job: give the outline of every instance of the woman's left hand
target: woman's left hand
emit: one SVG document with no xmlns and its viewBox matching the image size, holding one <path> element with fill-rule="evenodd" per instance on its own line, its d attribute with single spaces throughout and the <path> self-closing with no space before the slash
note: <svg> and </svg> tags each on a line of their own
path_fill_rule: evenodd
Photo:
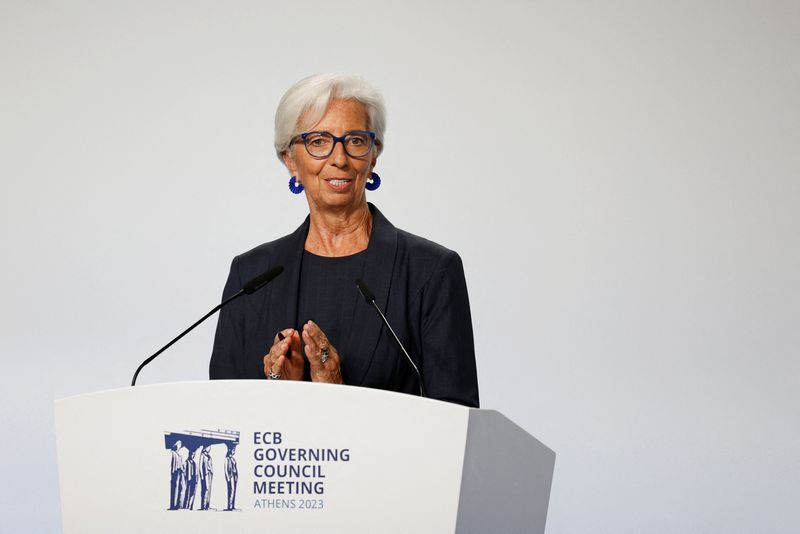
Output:
<svg viewBox="0 0 800 534">
<path fill-rule="evenodd" d="M 305 354 L 310 364 L 311 381 L 320 382 L 343 384 L 340 366 L 340 360 L 338 352 L 330 343 L 327 337 L 321 329 L 313 321 L 309 321 L 303 326 L 302 337 L 305 344 Z"/>
</svg>

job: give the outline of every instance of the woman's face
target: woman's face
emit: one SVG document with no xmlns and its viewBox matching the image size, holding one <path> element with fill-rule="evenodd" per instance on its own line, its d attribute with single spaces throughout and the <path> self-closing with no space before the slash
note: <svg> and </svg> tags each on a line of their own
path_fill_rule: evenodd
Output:
<svg viewBox="0 0 800 534">
<path fill-rule="evenodd" d="M 333 151 L 327 158 L 317 159 L 309 155 L 302 142 L 298 140 L 283 156 L 285 164 L 290 171 L 304 187 L 311 210 L 331 210 L 354 209 L 365 203 L 365 183 L 375 165 L 377 158 L 377 150 L 375 146 L 366 156 L 355 158 L 347 154 L 342 143 L 336 143 Z M 367 130 L 367 114 L 364 105 L 354 100 L 333 100 L 323 118 L 307 131 L 326 131 L 336 136 L 342 136 L 347 132 L 355 130 Z"/>
</svg>

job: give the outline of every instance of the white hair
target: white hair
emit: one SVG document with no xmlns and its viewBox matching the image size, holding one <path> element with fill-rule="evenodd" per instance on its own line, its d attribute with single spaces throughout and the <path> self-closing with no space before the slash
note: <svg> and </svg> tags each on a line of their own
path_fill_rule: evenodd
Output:
<svg viewBox="0 0 800 534">
<path fill-rule="evenodd" d="M 368 82 L 363 77 L 339 74 L 317 74 L 302 79 L 289 88 L 282 98 L 276 110 L 274 144 L 278 158 L 282 160 L 282 154 L 289 150 L 292 139 L 321 120 L 329 107 L 331 100 L 356 100 L 365 106 L 367 117 L 367 128 L 376 133 L 376 147 L 379 153 L 382 149 L 386 122 L 385 107 L 382 95 Z"/>
</svg>

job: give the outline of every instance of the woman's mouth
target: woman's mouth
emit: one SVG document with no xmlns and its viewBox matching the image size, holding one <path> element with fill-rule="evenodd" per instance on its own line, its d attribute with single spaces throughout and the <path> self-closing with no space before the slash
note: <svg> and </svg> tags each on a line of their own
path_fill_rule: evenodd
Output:
<svg viewBox="0 0 800 534">
<path fill-rule="evenodd" d="M 348 179 L 328 179 L 326 181 L 331 188 L 335 191 L 345 191 L 351 186 L 352 180 Z"/>
</svg>

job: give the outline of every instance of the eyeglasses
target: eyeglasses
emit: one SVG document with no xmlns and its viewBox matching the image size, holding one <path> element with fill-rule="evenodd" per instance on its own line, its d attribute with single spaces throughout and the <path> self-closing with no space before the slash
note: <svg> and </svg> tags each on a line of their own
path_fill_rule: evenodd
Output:
<svg viewBox="0 0 800 534">
<path fill-rule="evenodd" d="M 337 142 L 341 142 L 347 155 L 355 158 L 366 156 L 371 150 L 375 144 L 375 133 L 370 131 L 363 131 L 355 130 L 344 133 L 345 135 L 338 137 L 326 131 L 320 132 L 307 132 L 295 137 L 291 142 L 295 142 L 299 137 L 302 140 L 307 151 L 312 157 L 319 159 L 327 158 L 333 151 Z"/>
</svg>

